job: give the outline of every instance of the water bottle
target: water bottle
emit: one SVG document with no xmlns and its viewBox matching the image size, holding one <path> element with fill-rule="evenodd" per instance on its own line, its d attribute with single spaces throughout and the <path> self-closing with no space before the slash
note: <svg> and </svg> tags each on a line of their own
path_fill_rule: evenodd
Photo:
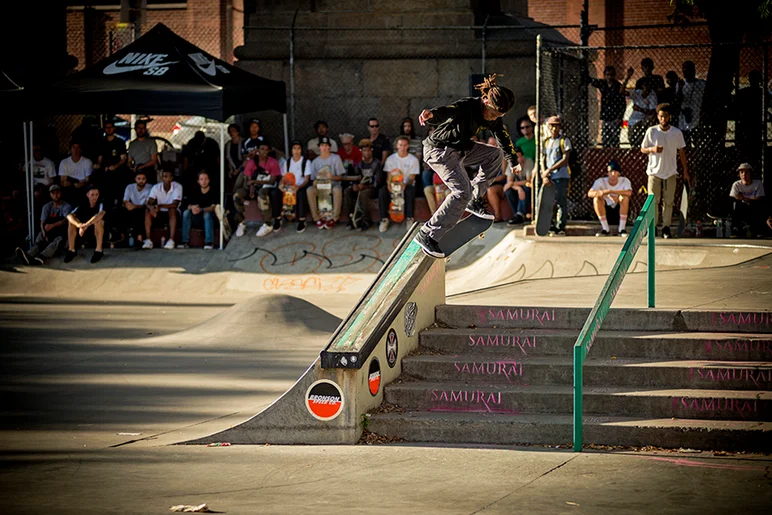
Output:
<svg viewBox="0 0 772 515">
<path fill-rule="evenodd" d="M 135 239 L 132 231 L 129 232 L 128 244 L 130 248 L 133 248 L 135 244 Z"/>
<path fill-rule="evenodd" d="M 164 236 L 162 236 L 161 241 L 161 247 L 164 247 L 166 242 L 166 237 Z"/>
<path fill-rule="evenodd" d="M 723 220 L 719 218 L 716 222 L 716 228 L 717 226 L 716 234 L 716 238 L 723 238 Z"/>
<path fill-rule="evenodd" d="M 724 237 L 726 238 L 730 238 L 731 236 L 732 231 L 731 230 L 731 222 L 727 220 L 725 223 Z"/>
</svg>

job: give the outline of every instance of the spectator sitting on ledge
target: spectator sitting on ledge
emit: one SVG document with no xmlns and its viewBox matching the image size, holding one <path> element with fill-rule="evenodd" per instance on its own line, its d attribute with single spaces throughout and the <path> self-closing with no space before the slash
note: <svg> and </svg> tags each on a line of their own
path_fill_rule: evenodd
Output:
<svg viewBox="0 0 772 515">
<path fill-rule="evenodd" d="M 178 208 L 182 198 L 183 189 L 181 185 L 173 180 L 173 174 L 171 170 L 162 170 L 162 182 L 153 186 L 148 199 L 145 214 L 145 230 L 147 237 L 143 245 L 142 249 L 153 249 L 153 243 L 151 237 L 151 232 L 154 222 L 158 225 L 163 227 L 168 221 L 169 231 L 169 238 L 163 248 L 168 249 L 175 249 L 174 239 L 176 232 L 178 216 Z"/>
<path fill-rule="evenodd" d="M 181 237 L 182 241 L 178 248 L 188 248 L 190 239 L 190 231 L 193 225 L 199 227 L 203 226 L 205 233 L 205 241 L 204 250 L 213 250 L 214 234 L 215 193 L 211 190 L 209 175 L 206 170 L 201 170 L 198 174 L 198 190 L 189 196 L 189 204 L 183 215 L 182 232 Z"/>
<path fill-rule="evenodd" d="M 617 160 L 611 160 L 607 166 L 607 177 L 598 178 L 588 192 L 588 197 L 593 199 L 593 207 L 600 221 L 602 229 L 596 236 L 608 236 L 610 232 L 609 224 L 607 218 L 607 212 L 613 213 L 615 221 L 618 217 L 618 235 L 626 237 L 626 224 L 629 207 L 629 200 L 632 193 L 632 186 L 629 179 L 621 176 L 621 167 Z"/>
<path fill-rule="evenodd" d="M 70 262 L 77 256 L 76 245 L 78 239 L 85 237 L 87 233 L 91 232 L 95 238 L 96 243 L 94 252 L 91 259 L 91 263 L 97 263 L 103 256 L 104 222 L 105 211 L 99 197 L 100 193 L 98 189 L 92 186 L 88 190 L 86 194 L 86 200 L 69 213 L 66 217 L 69 223 L 68 230 L 68 251 L 64 259 L 65 264 Z"/>
<path fill-rule="evenodd" d="M 66 240 L 67 236 L 67 215 L 72 211 L 72 207 L 62 200 L 60 187 L 54 184 L 49 187 L 49 193 L 51 201 L 44 205 L 42 211 L 40 219 L 40 231 L 37 236 L 34 245 L 26 252 L 20 248 L 16 248 L 16 254 L 19 260 L 28 265 L 44 265 L 44 258 L 48 259 L 52 258 Z M 42 246 L 46 248 L 41 251 Z"/>
<path fill-rule="evenodd" d="M 742 163 L 737 169 L 740 179 L 733 184 L 730 191 L 730 196 L 734 199 L 733 204 L 732 226 L 734 234 L 743 234 L 747 237 L 759 237 L 763 235 L 765 219 L 770 218 L 767 210 L 765 193 L 762 181 L 752 179 L 752 166 L 747 163 Z"/>
</svg>

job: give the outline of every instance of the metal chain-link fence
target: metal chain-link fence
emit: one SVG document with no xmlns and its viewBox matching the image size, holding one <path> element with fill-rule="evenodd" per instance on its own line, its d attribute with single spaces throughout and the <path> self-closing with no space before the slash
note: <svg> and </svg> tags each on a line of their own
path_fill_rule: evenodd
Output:
<svg viewBox="0 0 772 515">
<path fill-rule="evenodd" d="M 624 176 L 630 178 L 635 193 L 631 200 L 631 216 L 636 216 L 646 197 L 646 156 L 639 151 L 646 129 L 657 124 L 655 109 L 658 103 L 670 103 L 673 111 L 672 124 L 684 131 L 687 158 L 694 188 L 689 199 L 689 222 L 706 221 L 706 215 L 726 216 L 730 209 L 729 188 L 738 178 L 736 170 L 740 163 L 747 162 L 753 166 L 756 178 L 762 179 L 770 155 L 768 65 L 770 50 L 769 44 L 724 45 L 654 44 L 681 40 L 692 36 L 676 29 L 659 28 L 631 33 L 612 34 L 608 31 L 594 33 L 590 40 L 652 42 L 648 44 L 612 46 L 572 46 L 542 45 L 539 57 L 539 114 L 542 119 L 558 114 L 562 120 L 562 134 L 570 139 L 576 154 L 569 190 L 569 209 L 571 218 L 589 220 L 595 217 L 587 192 L 596 179 L 605 175 L 608 161 L 615 159 L 621 164 Z M 680 204 L 681 183 L 679 178 L 675 206 Z M 542 126 L 541 139 L 546 137 L 547 126 Z M 698 27 L 690 31 L 706 30 Z"/>
</svg>

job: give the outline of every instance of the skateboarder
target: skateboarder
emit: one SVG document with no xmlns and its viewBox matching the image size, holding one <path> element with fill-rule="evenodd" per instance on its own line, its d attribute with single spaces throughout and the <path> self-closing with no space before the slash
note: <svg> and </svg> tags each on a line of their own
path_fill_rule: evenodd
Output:
<svg viewBox="0 0 772 515">
<path fill-rule="evenodd" d="M 441 259 L 444 255 L 438 243 L 444 235 L 458 223 L 465 210 L 476 216 L 490 220 L 494 219 L 483 200 L 490 180 L 498 174 L 501 168 L 502 152 L 513 167 L 518 164 L 511 138 L 501 119 L 513 106 L 515 98 L 512 91 L 496 84 L 496 73 L 485 78 L 483 83 L 475 86 L 481 93 L 481 97 L 466 97 L 449 105 L 421 111 L 419 122 L 423 127 L 427 122 L 436 127 L 432 135 L 424 140 L 424 161 L 435 171 L 451 191 L 442 204 L 416 235 L 416 241 L 428 255 Z M 498 143 L 498 147 L 472 141 L 472 137 L 479 132 L 486 129 L 492 132 Z M 471 181 L 464 167 L 474 167 L 479 171 Z"/>
</svg>

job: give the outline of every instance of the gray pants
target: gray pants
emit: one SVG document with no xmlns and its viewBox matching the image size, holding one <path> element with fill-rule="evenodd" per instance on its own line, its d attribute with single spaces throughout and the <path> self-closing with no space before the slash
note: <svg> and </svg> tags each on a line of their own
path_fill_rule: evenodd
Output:
<svg viewBox="0 0 772 515">
<path fill-rule="evenodd" d="M 61 245 L 65 241 L 62 236 L 58 236 L 49 242 L 44 238 L 42 233 L 38 233 L 34 243 L 27 253 L 30 258 L 39 255 L 47 259 L 49 259 L 53 257 Z"/>
<path fill-rule="evenodd" d="M 448 187 L 450 192 L 431 218 L 425 224 L 422 229 L 426 234 L 436 241 L 440 241 L 444 234 L 455 226 L 461 218 L 469 202 L 474 198 L 481 198 L 487 190 L 488 184 L 501 172 L 503 153 L 498 147 L 476 142 L 471 150 L 463 152 L 447 147 L 441 149 L 424 145 L 424 160 L 439 176 Z M 478 169 L 477 173 L 471 180 L 464 167 Z"/>
</svg>

